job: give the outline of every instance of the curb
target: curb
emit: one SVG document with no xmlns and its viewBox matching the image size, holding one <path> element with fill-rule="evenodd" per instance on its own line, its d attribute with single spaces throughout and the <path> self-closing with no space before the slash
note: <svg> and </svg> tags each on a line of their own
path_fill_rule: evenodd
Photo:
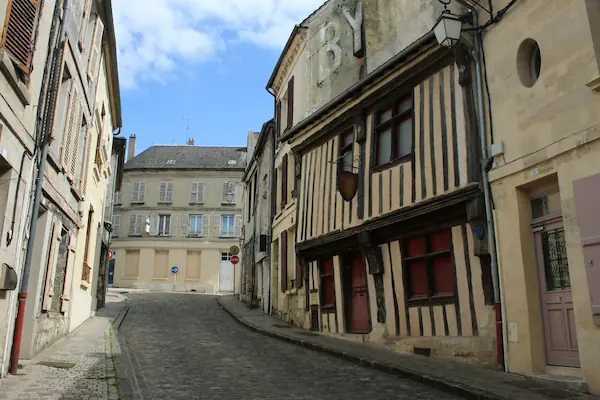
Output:
<svg viewBox="0 0 600 400">
<path fill-rule="evenodd" d="M 478 389 L 439 379 L 435 377 L 424 375 L 408 368 L 403 368 L 398 366 L 364 358 L 332 348 L 271 331 L 259 327 L 249 322 L 237 314 L 223 302 L 221 297 L 216 300 L 220 306 L 239 323 L 252 331 L 312 350 L 322 352 L 362 366 L 371 368 L 405 378 L 439 390 L 455 394 L 469 400 L 508 400 L 506 397 L 483 391 Z"/>
<path fill-rule="evenodd" d="M 113 342 L 115 347 L 112 354 L 114 367 L 117 375 L 117 379 L 119 387 L 119 399 L 135 399 L 142 398 L 137 390 L 136 391 L 130 380 L 133 369 L 127 350 L 122 341 L 121 335 L 119 333 L 120 328 L 128 314 L 130 309 L 127 299 L 125 304 L 111 322 L 110 329 Z"/>
</svg>

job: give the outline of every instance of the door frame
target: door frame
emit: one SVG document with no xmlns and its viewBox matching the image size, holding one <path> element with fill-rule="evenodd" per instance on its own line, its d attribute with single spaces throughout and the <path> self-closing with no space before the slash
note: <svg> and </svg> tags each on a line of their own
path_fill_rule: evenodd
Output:
<svg viewBox="0 0 600 400">
<path fill-rule="evenodd" d="M 368 334 L 372 332 L 373 327 L 371 311 L 369 284 L 369 273 L 366 259 L 361 251 L 353 251 L 344 253 L 339 256 L 340 262 L 340 275 L 342 282 L 342 293 L 343 297 L 342 306 L 342 310 L 344 322 L 344 327 L 346 332 L 352 334 Z M 364 332 L 354 332 L 352 328 L 352 271 L 354 260 L 358 257 L 362 258 L 365 271 L 365 284 L 367 303 L 367 311 L 369 327 L 369 330 Z"/>
</svg>

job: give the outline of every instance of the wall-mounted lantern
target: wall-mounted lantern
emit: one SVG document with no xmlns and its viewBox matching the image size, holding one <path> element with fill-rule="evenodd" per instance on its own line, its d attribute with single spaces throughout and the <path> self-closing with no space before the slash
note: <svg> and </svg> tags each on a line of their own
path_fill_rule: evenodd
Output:
<svg viewBox="0 0 600 400">
<path fill-rule="evenodd" d="M 450 12 L 447 7 L 451 0 L 438 0 L 443 4 L 445 8 L 434 26 L 433 31 L 439 44 L 445 47 L 452 47 L 459 41 L 462 29 L 462 21 L 458 16 Z"/>
</svg>

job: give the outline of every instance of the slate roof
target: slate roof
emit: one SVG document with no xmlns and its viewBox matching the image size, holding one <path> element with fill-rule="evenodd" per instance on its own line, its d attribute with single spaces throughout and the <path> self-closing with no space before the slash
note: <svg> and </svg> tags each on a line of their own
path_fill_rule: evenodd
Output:
<svg viewBox="0 0 600 400">
<path fill-rule="evenodd" d="M 129 161 L 125 165 L 125 170 L 140 169 L 232 169 L 245 170 L 247 158 L 247 147 L 217 146 L 201 146 L 179 145 L 155 145 L 145 150 Z M 232 159 L 235 163 L 231 163 Z"/>
</svg>

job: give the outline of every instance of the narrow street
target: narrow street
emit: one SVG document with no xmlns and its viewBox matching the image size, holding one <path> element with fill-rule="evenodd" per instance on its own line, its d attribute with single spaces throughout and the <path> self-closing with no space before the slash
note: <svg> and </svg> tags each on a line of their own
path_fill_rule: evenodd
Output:
<svg viewBox="0 0 600 400">
<path fill-rule="evenodd" d="M 239 324 L 220 307 L 213 296 L 160 293 L 130 294 L 130 310 L 120 330 L 121 338 L 131 361 L 140 394 L 147 399 L 290 399 L 367 399 L 377 393 L 376 399 L 453 399 L 457 397 L 385 373 L 363 368 L 328 355 L 309 350 L 249 331 Z M 136 382 L 132 382 L 135 391 Z"/>
</svg>

